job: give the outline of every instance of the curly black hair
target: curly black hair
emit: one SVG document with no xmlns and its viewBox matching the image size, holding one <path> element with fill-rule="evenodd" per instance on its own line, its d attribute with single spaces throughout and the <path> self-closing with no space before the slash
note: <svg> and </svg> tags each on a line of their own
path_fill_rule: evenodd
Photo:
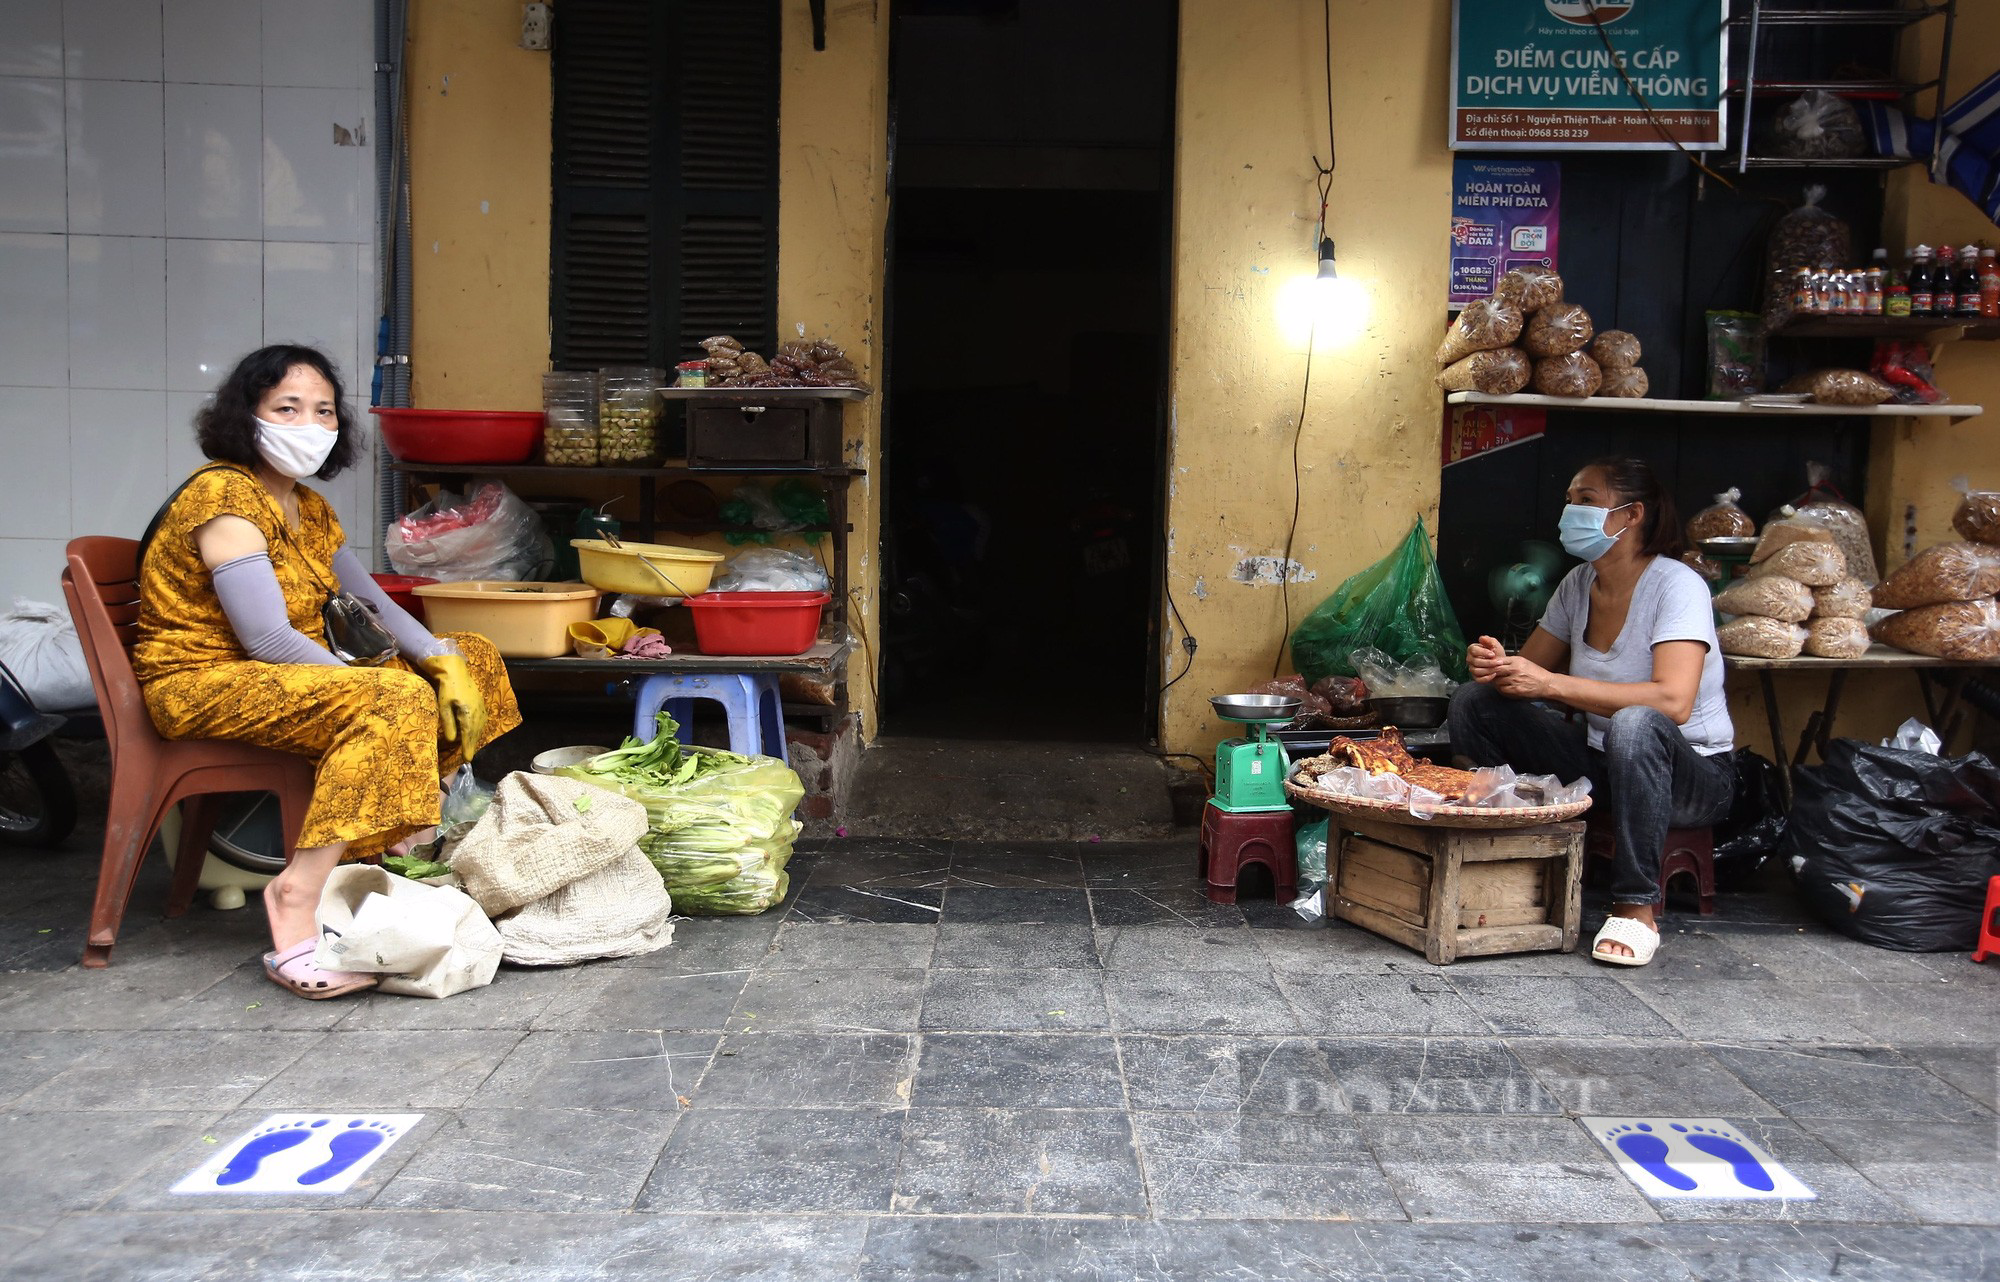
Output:
<svg viewBox="0 0 2000 1282">
<path fill-rule="evenodd" d="M 319 350 L 302 345 L 278 344 L 261 348 L 243 357 L 217 389 L 213 398 L 195 417 L 198 444 L 206 458 L 256 468 L 262 460 L 255 444 L 257 410 L 260 400 L 296 366 L 309 366 L 326 379 L 333 389 L 337 422 L 337 440 L 326 461 L 314 475 L 320 480 L 329 480 L 358 461 L 361 449 L 360 431 L 344 397 L 343 384 L 332 362 Z"/>
</svg>

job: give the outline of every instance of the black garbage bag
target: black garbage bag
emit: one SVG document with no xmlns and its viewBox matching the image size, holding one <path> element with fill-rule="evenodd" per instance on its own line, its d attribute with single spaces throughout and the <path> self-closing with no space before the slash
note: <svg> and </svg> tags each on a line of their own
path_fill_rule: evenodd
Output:
<svg viewBox="0 0 2000 1282">
<path fill-rule="evenodd" d="M 2000 873 L 2000 771 L 1983 753 L 1951 758 L 1843 739 L 1832 742 L 1825 765 L 1794 770 L 1794 801 L 1778 850 L 1797 873 L 1802 897 L 1834 929 L 1875 946 L 1904 951 L 1965 951 L 1975 947 L 1987 881 Z"/>
<path fill-rule="evenodd" d="M 1719 883 L 1738 885 L 1749 883 L 1767 866 L 1777 847 L 1785 822 L 1781 775 L 1776 765 L 1749 748 L 1735 751 L 1736 789 L 1729 815 L 1713 828 L 1716 875 Z"/>
</svg>

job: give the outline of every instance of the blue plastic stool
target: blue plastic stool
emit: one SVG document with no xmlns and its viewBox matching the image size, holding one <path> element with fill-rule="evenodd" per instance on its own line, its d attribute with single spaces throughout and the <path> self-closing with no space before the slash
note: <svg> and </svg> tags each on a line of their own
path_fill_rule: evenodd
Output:
<svg viewBox="0 0 2000 1282">
<path fill-rule="evenodd" d="M 777 677 L 769 674 L 678 674 L 648 676 L 637 688 L 633 735 L 646 742 L 656 735 L 656 715 L 663 705 L 679 725 L 676 738 L 684 744 L 690 741 L 691 704 L 700 698 L 722 704 L 728 718 L 730 750 L 737 753 L 774 756 L 789 763 Z"/>
</svg>

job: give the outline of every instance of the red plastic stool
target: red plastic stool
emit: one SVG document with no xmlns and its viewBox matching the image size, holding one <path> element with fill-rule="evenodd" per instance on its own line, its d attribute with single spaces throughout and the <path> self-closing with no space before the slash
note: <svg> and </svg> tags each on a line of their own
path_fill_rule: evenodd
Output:
<svg viewBox="0 0 2000 1282">
<path fill-rule="evenodd" d="M 1996 931 L 1994 924 L 1996 911 L 2000 911 L 2000 876 L 1994 876 L 1989 882 L 1981 918 L 1978 945 L 1971 958 L 1976 962 L 1983 962 L 1989 955 L 2000 950 L 2000 931 Z"/>
<path fill-rule="evenodd" d="M 1714 911 L 1714 848 L 1712 827 L 1670 828 L 1667 834 L 1660 868 L 1658 905 L 1664 906 L 1669 883 L 1675 876 L 1685 873 L 1695 878 L 1699 915 L 1712 915 Z M 1609 861 L 1616 853 L 1615 835 L 1608 822 L 1589 825 L 1586 834 L 1586 853 Z"/>
<path fill-rule="evenodd" d="M 1227 813 L 1210 802 L 1205 808 L 1201 825 L 1198 874 L 1204 881 L 1206 895 L 1212 902 L 1230 904 L 1237 902 L 1237 882 L 1241 869 L 1248 864 L 1260 864 L 1271 874 L 1276 902 L 1285 903 L 1296 897 L 1296 853 L 1293 812 L 1289 810 L 1251 813 Z"/>
</svg>

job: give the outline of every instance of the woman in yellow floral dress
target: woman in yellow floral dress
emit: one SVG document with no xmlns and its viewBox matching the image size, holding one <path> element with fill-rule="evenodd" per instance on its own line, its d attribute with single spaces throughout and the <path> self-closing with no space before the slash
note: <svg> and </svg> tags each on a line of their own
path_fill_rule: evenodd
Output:
<svg viewBox="0 0 2000 1282">
<path fill-rule="evenodd" d="M 331 362 L 312 348 L 274 345 L 246 355 L 196 420 L 201 449 L 209 459 L 164 512 L 141 563 L 139 636 L 133 661 L 152 719 L 163 737 L 244 741 L 316 759 L 315 789 L 295 854 L 263 891 L 275 950 L 264 958 L 268 976 L 302 997 L 326 998 L 372 986 L 375 976 L 325 970 L 314 963 L 317 901 L 331 871 L 340 861 L 376 854 L 439 822 L 440 780 L 521 719 L 502 664 L 489 641 L 468 632 L 434 637 L 381 591 L 351 551 L 329 503 L 299 480 L 336 476 L 359 456 L 358 434 Z M 336 587 L 370 602 L 398 643 L 399 656 L 375 666 L 349 666 L 325 647 L 322 608 Z"/>
</svg>

